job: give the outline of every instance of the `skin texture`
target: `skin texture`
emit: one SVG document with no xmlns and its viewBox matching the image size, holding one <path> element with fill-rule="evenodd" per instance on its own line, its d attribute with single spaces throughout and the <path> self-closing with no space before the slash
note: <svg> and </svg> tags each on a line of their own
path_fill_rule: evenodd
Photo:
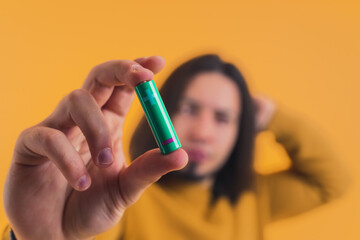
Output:
<svg viewBox="0 0 360 240">
<path fill-rule="evenodd" d="M 134 96 L 134 86 L 143 81 L 153 79 L 153 74 L 158 72 L 164 67 L 164 59 L 157 56 L 134 60 L 114 60 L 95 66 L 90 72 L 81 89 L 75 90 L 62 100 L 51 115 L 39 124 L 23 131 L 18 138 L 5 185 L 4 196 L 4 203 L 7 216 L 18 239 L 85 239 L 105 231 L 117 223 L 120 219 L 125 209 L 136 201 L 145 189 L 167 172 L 180 169 L 187 164 L 187 153 L 181 149 L 167 155 L 161 155 L 159 149 L 148 151 L 138 158 L 129 166 L 125 164 L 121 138 L 124 120 Z"/>
<path fill-rule="evenodd" d="M 183 169 L 178 172 L 194 179 L 207 180 L 211 180 L 214 173 L 223 166 L 235 143 L 238 131 L 238 119 L 241 113 L 240 93 L 235 83 L 225 75 L 215 72 L 204 72 L 195 76 L 185 91 L 183 98 L 180 102 L 179 111 L 173 116 L 173 124 L 184 149 L 189 153 L 189 164 Z"/>
</svg>

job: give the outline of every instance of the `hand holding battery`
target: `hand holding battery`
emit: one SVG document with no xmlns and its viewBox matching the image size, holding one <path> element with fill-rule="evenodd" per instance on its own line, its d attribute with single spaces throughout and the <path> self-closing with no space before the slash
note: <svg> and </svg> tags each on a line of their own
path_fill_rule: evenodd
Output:
<svg viewBox="0 0 360 240">
<path fill-rule="evenodd" d="M 126 166 L 122 146 L 122 131 L 124 120 L 134 96 L 134 89 L 139 83 L 153 79 L 153 75 L 164 67 L 164 59 L 154 56 L 133 61 L 125 60 L 108 61 L 93 68 L 86 79 L 81 90 L 75 90 L 63 99 L 52 114 L 42 122 L 22 132 L 17 141 L 11 166 L 5 186 L 4 200 L 8 218 L 15 233 L 19 238 L 40 239 L 74 239 L 88 237 L 105 231 L 118 222 L 126 208 L 137 200 L 146 187 L 168 172 L 183 168 L 187 162 L 187 155 L 182 149 L 163 155 L 158 148 L 145 153 L 134 161 L 130 166 Z"/>
</svg>

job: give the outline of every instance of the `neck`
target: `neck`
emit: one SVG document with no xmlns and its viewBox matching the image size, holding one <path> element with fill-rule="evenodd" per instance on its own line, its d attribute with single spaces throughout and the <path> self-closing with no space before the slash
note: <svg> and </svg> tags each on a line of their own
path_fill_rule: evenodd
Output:
<svg viewBox="0 0 360 240">
<path fill-rule="evenodd" d="M 199 181 L 199 183 L 203 186 L 207 188 L 212 188 L 215 180 L 213 176 L 208 176 L 210 177 L 207 177 Z"/>
</svg>

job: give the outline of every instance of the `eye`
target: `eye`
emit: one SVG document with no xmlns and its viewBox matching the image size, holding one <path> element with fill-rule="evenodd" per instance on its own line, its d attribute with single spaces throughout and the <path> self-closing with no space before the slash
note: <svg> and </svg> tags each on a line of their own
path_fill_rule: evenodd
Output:
<svg viewBox="0 0 360 240">
<path fill-rule="evenodd" d="M 195 115 L 197 114 L 199 109 L 198 108 L 197 106 L 189 104 L 182 104 L 179 109 L 179 113 L 184 114 L 191 115 Z"/>
<path fill-rule="evenodd" d="M 230 117 L 225 113 L 216 113 L 215 116 L 216 122 L 224 124 L 226 124 L 230 123 Z"/>
</svg>

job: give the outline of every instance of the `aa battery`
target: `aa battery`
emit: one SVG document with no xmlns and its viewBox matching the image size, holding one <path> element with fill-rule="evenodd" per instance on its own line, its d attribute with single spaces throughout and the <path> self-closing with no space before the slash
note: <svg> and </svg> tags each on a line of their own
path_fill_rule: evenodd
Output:
<svg viewBox="0 0 360 240">
<path fill-rule="evenodd" d="M 146 116 L 148 122 L 155 137 L 157 143 L 160 149 L 162 154 L 166 154 L 176 150 L 181 147 L 180 141 L 177 136 L 171 121 L 154 81 L 150 80 L 142 83 L 136 86 L 135 90 Z"/>
</svg>

